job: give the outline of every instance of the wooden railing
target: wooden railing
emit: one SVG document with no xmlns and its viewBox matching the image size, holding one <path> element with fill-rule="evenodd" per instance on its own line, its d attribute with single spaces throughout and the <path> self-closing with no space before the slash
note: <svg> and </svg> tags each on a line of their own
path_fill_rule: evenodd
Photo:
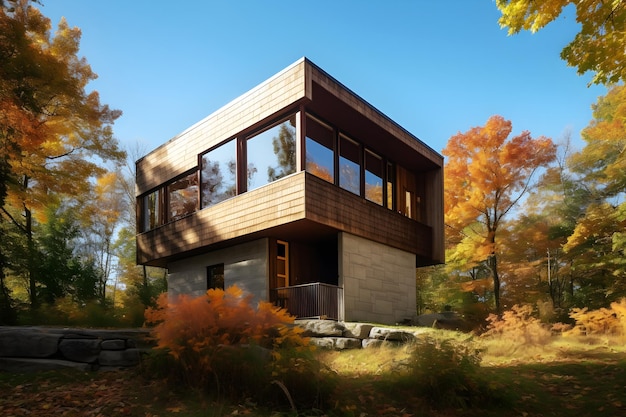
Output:
<svg viewBox="0 0 626 417">
<path fill-rule="evenodd" d="M 308 318 L 319 318 L 335 320 L 343 320 L 343 289 L 337 286 L 318 282 L 293 286 L 276 288 L 272 290 L 272 299 L 276 305 L 284 308 L 291 314 L 301 319 Z"/>
</svg>

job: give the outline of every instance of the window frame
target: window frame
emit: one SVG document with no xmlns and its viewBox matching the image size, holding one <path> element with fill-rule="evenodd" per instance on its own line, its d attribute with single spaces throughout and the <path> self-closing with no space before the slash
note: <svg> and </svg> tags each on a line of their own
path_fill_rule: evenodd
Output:
<svg viewBox="0 0 626 417">
<path fill-rule="evenodd" d="M 201 194 L 200 196 L 199 171 L 197 166 L 196 168 L 191 169 L 169 181 L 163 186 L 164 192 L 164 209 L 165 223 L 169 223 L 174 222 L 190 215 L 198 211 L 199 210 Z M 192 176 L 190 175 L 195 174 L 196 187 L 197 187 L 195 194 L 195 208 L 191 211 L 174 218 L 172 217 L 171 208 L 171 187 L 176 183 L 187 177 Z"/>
</svg>

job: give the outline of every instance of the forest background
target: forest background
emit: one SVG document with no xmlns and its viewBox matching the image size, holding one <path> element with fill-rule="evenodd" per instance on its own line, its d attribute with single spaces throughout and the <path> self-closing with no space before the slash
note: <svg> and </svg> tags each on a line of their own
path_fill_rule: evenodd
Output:
<svg viewBox="0 0 626 417">
<path fill-rule="evenodd" d="M 451 137 L 442 153 L 446 156 L 445 181 L 446 265 L 419 269 L 416 274 L 418 297 L 417 313 L 454 309 L 478 326 L 489 312 L 506 310 L 517 304 L 532 304 L 545 320 L 566 320 L 572 307 L 597 309 L 626 296 L 624 252 L 626 212 L 623 196 L 625 184 L 626 102 L 623 37 L 626 12 L 622 1 L 576 11 L 583 25 L 580 34 L 563 50 L 562 57 L 581 73 L 593 72 L 592 82 L 607 85 L 608 93 L 592 104 L 593 118 L 581 133 L 586 145 L 577 152 L 565 137 L 556 142 L 526 131 L 512 136 L 512 122 L 495 115 L 484 124 Z M 122 113 L 101 102 L 97 91 L 87 91 L 87 86 L 96 76 L 85 59 L 78 56 L 81 31 L 62 20 L 53 35 L 50 20 L 39 11 L 38 4 L 24 0 L 0 1 L 0 188 L 0 324 L 31 323 L 69 323 L 99 325 L 141 325 L 144 310 L 166 288 L 165 271 L 135 265 L 135 231 L 134 160 L 141 156 L 137 150 L 122 149 L 113 132 L 113 125 Z M 496 2 L 502 13 L 500 23 L 514 33 L 523 30 L 538 30 L 557 17 L 568 2 L 553 0 L 538 4 L 525 0 Z"/>
</svg>

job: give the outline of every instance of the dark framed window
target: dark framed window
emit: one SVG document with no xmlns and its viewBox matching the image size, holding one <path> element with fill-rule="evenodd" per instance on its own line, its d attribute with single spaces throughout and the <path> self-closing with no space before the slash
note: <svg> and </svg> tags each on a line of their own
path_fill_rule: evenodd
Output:
<svg viewBox="0 0 626 417">
<path fill-rule="evenodd" d="M 339 141 L 339 186 L 355 194 L 360 195 L 361 193 L 361 175 L 360 170 L 361 166 L 360 151 L 360 145 L 356 142 L 341 134 Z"/>
<path fill-rule="evenodd" d="M 383 158 L 366 149 L 365 154 L 365 198 L 382 206 L 384 202 L 383 177 L 384 179 L 384 167 Z"/>
<path fill-rule="evenodd" d="M 247 189 L 252 190 L 296 172 L 297 167 L 296 152 L 297 141 L 296 122 L 296 113 L 272 126 L 247 138 L 246 143 L 247 169 Z"/>
<path fill-rule="evenodd" d="M 141 215 L 142 219 L 142 231 L 147 231 L 155 228 L 160 225 L 161 221 L 160 214 L 160 190 L 155 190 L 155 191 L 144 196 L 142 200 L 142 211 Z"/>
<path fill-rule="evenodd" d="M 224 289 L 224 263 L 220 264 L 212 265 L 207 267 L 207 289 Z"/>
<path fill-rule="evenodd" d="M 386 190 L 386 206 L 388 209 L 395 210 L 395 197 L 396 193 L 395 166 L 393 163 L 389 162 L 387 163 Z"/>
<path fill-rule="evenodd" d="M 174 181 L 167 186 L 168 198 L 168 220 L 172 222 L 196 211 L 198 207 L 198 175 L 197 171 L 195 171 Z"/>
<path fill-rule="evenodd" d="M 201 207 L 205 208 L 235 196 L 237 193 L 236 184 L 237 160 L 236 140 L 231 140 L 209 151 L 202 155 L 200 159 L 201 193 Z"/>
<path fill-rule="evenodd" d="M 335 174 L 334 173 L 334 134 L 333 129 L 307 115 L 306 124 L 306 139 L 305 148 L 306 154 L 306 165 L 305 170 L 329 182 L 334 183 Z"/>
</svg>

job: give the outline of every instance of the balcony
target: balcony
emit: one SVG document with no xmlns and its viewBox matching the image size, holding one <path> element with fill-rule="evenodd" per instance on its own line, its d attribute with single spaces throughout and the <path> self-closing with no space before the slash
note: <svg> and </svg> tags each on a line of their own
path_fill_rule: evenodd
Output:
<svg viewBox="0 0 626 417">
<path fill-rule="evenodd" d="M 318 319 L 343 320 L 343 288 L 333 285 L 318 282 L 272 289 L 271 298 L 276 305 L 286 309 L 290 314 L 295 316 L 299 319 L 309 319 L 314 318 Z"/>
</svg>

